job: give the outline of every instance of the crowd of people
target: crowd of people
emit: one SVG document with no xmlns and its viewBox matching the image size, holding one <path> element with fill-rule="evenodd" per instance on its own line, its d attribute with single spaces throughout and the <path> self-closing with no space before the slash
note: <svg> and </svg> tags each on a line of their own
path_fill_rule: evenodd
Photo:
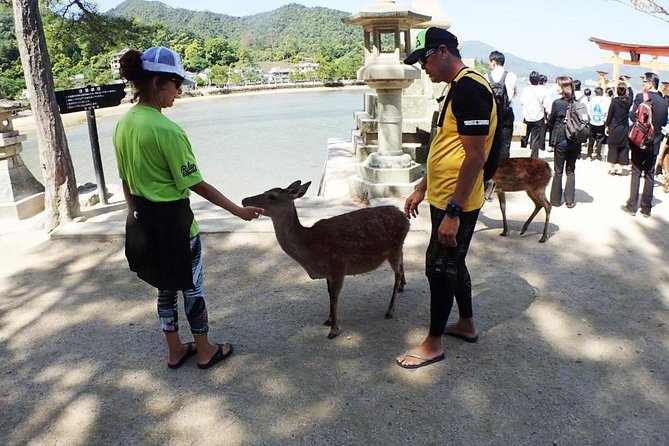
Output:
<svg viewBox="0 0 669 446">
<path fill-rule="evenodd" d="M 554 153 L 554 174 L 550 195 L 552 206 L 560 206 L 564 203 L 569 208 L 575 206 L 575 173 L 577 160 L 606 161 L 608 175 L 623 175 L 627 171 L 631 172 L 630 194 L 622 209 L 634 216 L 639 209 L 643 217 L 650 217 L 652 205 L 655 174 L 660 172 L 663 157 L 667 155 L 667 142 L 664 137 L 669 131 L 668 111 L 669 107 L 669 82 L 661 82 L 657 74 L 648 72 L 641 76 L 643 90 L 635 95 L 628 76 L 620 76 L 616 82 L 601 83 L 591 88 L 582 88 L 581 82 L 568 76 L 558 76 L 553 86 L 548 86 L 546 76 L 534 71 L 529 74 L 530 85 L 523 90 L 519 99 L 527 132 L 521 139 L 521 147 L 530 147 L 530 156 L 537 157 L 542 150 Z M 584 105 L 588 115 L 589 135 L 586 143 L 576 142 L 568 138 L 564 129 L 569 106 L 577 101 Z M 635 145 L 628 137 L 631 126 L 637 118 L 637 110 L 644 101 L 652 105 L 652 139 L 642 147 Z M 641 178 L 645 180 L 639 197 Z M 563 175 L 566 179 L 563 189 Z"/>
</svg>

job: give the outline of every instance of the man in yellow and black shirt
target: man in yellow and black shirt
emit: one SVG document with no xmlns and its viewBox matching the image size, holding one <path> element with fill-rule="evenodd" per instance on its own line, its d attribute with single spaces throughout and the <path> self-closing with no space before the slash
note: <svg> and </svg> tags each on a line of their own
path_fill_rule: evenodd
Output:
<svg viewBox="0 0 669 446">
<path fill-rule="evenodd" d="M 482 76 L 466 67 L 461 59 L 456 36 L 443 29 L 432 27 L 418 33 L 415 49 L 403 62 L 411 65 L 418 62 L 433 82 L 449 82 L 448 93 L 440 115 L 438 132 L 432 142 L 427 162 L 427 173 L 414 193 L 406 199 L 405 210 L 408 217 L 417 217 L 419 204 L 426 196 L 430 205 L 432 224 L 432 233 L 426 256 L 426 271 L 431 293 L 429 334 L 421 344 L 397 358 L 398 365 L 405 368 L 417 368 L 443 360 L 442 335 L 450 335 L 471 343 L 478 341 L 478 334 L 473 320 L 471 279 L 465 263 L 465 259 L 480 209 L 484 203 L 483 167 L 492 146 L 497 124 L 497 112 L 491 88 Z M 460 319 L 455 323 L 446 325 L 455 297 L 457 301 Z"/>
</svg>

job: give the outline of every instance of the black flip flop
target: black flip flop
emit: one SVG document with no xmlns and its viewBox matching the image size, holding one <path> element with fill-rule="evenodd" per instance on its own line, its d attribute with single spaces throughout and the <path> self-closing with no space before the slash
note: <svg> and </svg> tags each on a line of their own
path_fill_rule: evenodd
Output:
<svg viewBox="0 0 669 446">
<path fill-rule="evenodd" d="M 233 351 L 233 345 L 227 342 L 223 344 L 218 344 L 218 350 L 206 364 L 197 364 L 198 368 L 203 369 L 208 369 L 222 361 L 232 355 Z M 223 353 L 224 348 L 226 345 L 230 347 L 227 353 Z"/>
<path fill-rule="evenodd" d="M 447 336 L 451 336 L 469 343 L 475 343 L 478 341 L 479 337 L 478 335 L 473 337 L 469 337 L 455 332 L 444 332 L 443 334 Z"/>
<path fill-rule="evenodd" d="M 171 369 L 177 369 L 181 367 L 186 361 L 197 353 L 197 351 L 195 347 L 195 343 L 191 342 L 185 345 L 187 345 L 187 350 L 186 352 L 178 362 L 174 364 L 171 364 L 167 363 L 167 366 Z"/>
<path fill-rule="evenodd" d="M 407 353 L 404 354 L 404 358 L 409 357 L 425 361 L 419 364 L 402 364 L 398 358 L 396 361 L 399 366 L 406 369 L 415 369 L 419 368 L 441 361 L 445 359 L 445 354 L 443 353 L 433 358 L 427 358 L 414 354 Z"/>
</svg>

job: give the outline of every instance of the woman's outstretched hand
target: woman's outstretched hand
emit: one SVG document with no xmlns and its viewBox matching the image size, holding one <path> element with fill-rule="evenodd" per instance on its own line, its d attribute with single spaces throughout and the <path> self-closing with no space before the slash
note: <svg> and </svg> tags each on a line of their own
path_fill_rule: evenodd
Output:
<svg viewBox="0 0 669 446">
<path fill-rule="evenodd" d="M 236 215 L 243 220 L 248 221 L 258 218 L 263 215 L 264 209 L 252 206 L 248 206 L 244 207 L 239 207 L 239 211 Z"/>
</svg>

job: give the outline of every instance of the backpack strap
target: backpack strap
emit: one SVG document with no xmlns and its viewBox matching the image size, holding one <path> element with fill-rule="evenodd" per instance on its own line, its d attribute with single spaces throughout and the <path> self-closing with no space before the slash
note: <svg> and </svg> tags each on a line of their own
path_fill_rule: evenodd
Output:
<svg viewBox="0 0 669 446">
<path fill-rule="evenodd" d="M 490 180 L 494 174 L 497 168 L 502 138 L 503 138 L 501 121 L 502 117 L 500 110 L 497 110 L 497 118 L 498 120 L 492 146 L 485 163 L 482 169 L 484 174 L 484 181 Z M 453 89 L 456 85 L 456 82 L 451 82 L 446 96 L 438 99 L 439 103 L 443 99 L 443 105 L 437 122 L 437 126 L 442 127 L 448 105 L 451 99 Z M 468 68 L 461 79 L 469 74 L 473 74 L 478 76 L 485 81 L 488 78 L 473 70 Z M 492 97 L 493 104 L 496 98 Z M 491 95 L 494 95 L 491 90 Z"/>
<path fill-rule="evenodd" d="M 646 102 L 651 111 L 651 121 L 649 122 L 651 131 L 655 132 L 654 131 L 654 127 L 652 121 L 652 114 L 654 110 L 653 109 L 652 101 L 650 95 L 647 91 L 643 91 L 644 102 Z"/>
<path fill-rule="evenodd" d="M 501 84 L 503 89 L 503 97 L 506 97 L 510 104 L 510 101 L 511 103 L 509 96 L 508 91 L 506 87 L 505 80 L 508 73 L 506 70 L 505 70 L 500 81 Z"/>
<path fill-rule="evenodd" d="M 449 85 L 447 93 L 445 97 L 443 96 L 437 100 L 440 102 L 443 100 L 443 104 L 437 123 L 437 127 L 442 127 L 448 105 L 451 99 L 452 93 L 458 82 L 452 81 Z M 463 76 L 461 76 L 461 79 L 469 74 L 475 74 L 485 79 L 482 75 L 475 71 L 467 68 Z"/>
<path fill-rule="evenodd" d="M 505 79 L 507 75 L 508 72 L 505 70 L 504 69 L 503 74 L 499 82 L 500 83 L 504 86 L 505 86 Z M 493 80 L 490 72 L 488 72 L 484 78 L 491 84 L 494 82 Z"/>
</svg>

